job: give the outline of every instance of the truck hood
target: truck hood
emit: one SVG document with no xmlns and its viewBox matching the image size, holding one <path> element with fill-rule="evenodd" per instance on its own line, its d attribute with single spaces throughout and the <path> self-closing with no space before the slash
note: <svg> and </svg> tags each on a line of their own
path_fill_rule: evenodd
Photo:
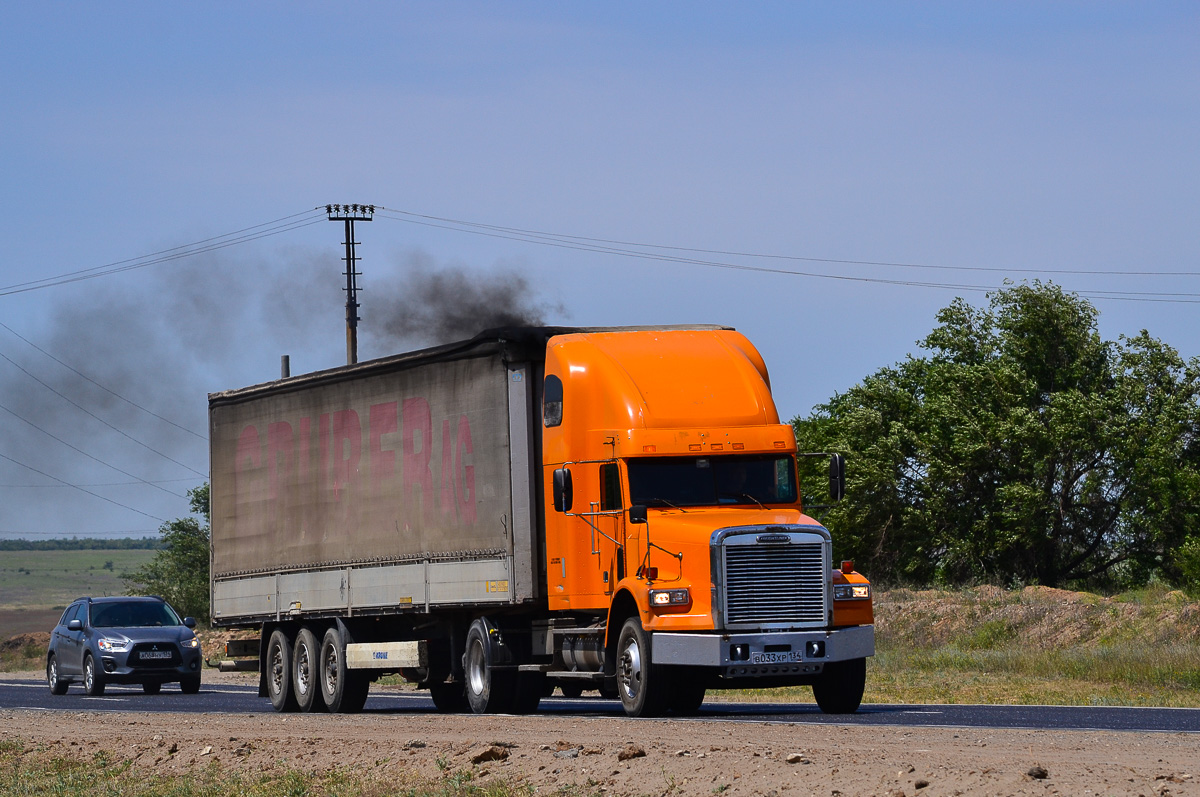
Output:
<svg viewBox="0 0 1200 797">
<path fill-rule="evenodd" d="M 709 544 L 713 533 L 719 529 L 746 526 L 773 526 L 792 525 L 821 526 L 817 521 L 795 509 L 749 509 L 743 506 L 731 507 L 702 507 L 679 510 L 668 508 L 652 508 L 647 512 L 651 536 L 656 543 L 665 545 L 665 539 L 682 544 Z"/>
</svg>

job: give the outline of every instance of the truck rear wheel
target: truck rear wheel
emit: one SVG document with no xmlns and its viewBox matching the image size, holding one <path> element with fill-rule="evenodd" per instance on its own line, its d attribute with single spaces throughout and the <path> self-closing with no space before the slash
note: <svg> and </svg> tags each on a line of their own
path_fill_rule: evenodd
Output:
<svg viewBox="0 0 1200 797">
<path fill-rule="evenodd" d="M 477 714 L 506 713 L 512 709 L 516 695 L 516 680 L 513 672 L 496 670 L 498 647 L 492 638 L 488 625 L 483 618 L 478 618 L 470 624 L 466 640 L 464 662 L 467 701 L 472 711 Z"/>
<path fill-rule="evenodd" d="M 351 670 L 346 666 L 344 640 L 337 627 L 331 627 L 325 632 L 320 649 L 318 678 L 322 698 L 329 711 L 336 713 L 356 713 L 362 710 L 368 696 L 370 681 L 362 672 Z"/>
<path fill-rule="evenodd" d="M 303 712 L 320 712 L 327 709 L 321 695 L 319 681 L 319 668 L 320 654 L 315 635 L 309 627 L 303 627 L 297 635 L 293 652 L 292 684 L 298 709 Z"/>
<path fill-rule="evenodd" d="M 860 706 L 865 687 L 865 658 L 827 663 L 820 677 L 813 685 L 814 696 L 822 712 L 828 714 L 851 714 L 856 712 Z"/>
<path fill-rule="evenodd" d="M 276 712 L 293 712 L 297 710 L 296 700 L 292 687 L 292 643 L 282 629 L 276 629 L 270 636 L 267 649 L 265 668 L 267 693 Z"/>
<path fill-rule="evenodd" d="M 662 715 L 668 687 L 662 666 L 651 664 L 649 636 L 642 627 L 638 618 L 634 616 L 625 621 L 618 640 L 616 665 L 618 693 L 625 711 L 630 717 L 652 717 Z"/>
</svg>

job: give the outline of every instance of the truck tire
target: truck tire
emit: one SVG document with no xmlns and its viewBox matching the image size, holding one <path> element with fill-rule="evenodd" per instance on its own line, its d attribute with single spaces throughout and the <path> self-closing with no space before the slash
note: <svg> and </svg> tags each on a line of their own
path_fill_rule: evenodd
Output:
<svg viewBox="0 0 1200 797">
<path fill-rule="evenodd" d="M 293 712 L 298 709 L 292 686 L 292 643 L 282 629 L 276 629 L 271 635 L 268 642 L 265 669 L 267 692 L 275 712 Z"/>
<path fill-rule="evenodd" d="M 104 694 L 105 688 L 105 683 L 92 655 L 89 653 L 84 655 L 83 668 L 83 684 L 85 693 L 89 696 L 99 696 Z"/>
<path fill-rule="evenodd" d="M 356 713 L 361 711 L 366 701 L 371 681 L 363 673 L 351 670 L 346 666 L 344 640 L 337 627 L 331 627 L 326 631 L 320 647 L 318 680 L 322 699 L 330 712 L 339 713 Z"/>
<path fill-rule="evenodd" d="M 436 683 L 429 686 L 432 699 L 438 711 L 442 713 L 463 713 L 471 709 L 467 700 L 464 685 L 460 682 L 452 682 L 450 683 Z"/>
<path fill-rule="evenodd" d="M 820 677 L 813 685 L 814 696 L 822 712 L 828 714 L 851 714 L 856 712 L 860 706 L 865 686 L 866 661 L 864 657 L 845 661 L 827 663 Z"/>
<path fill-rule="evenodd" d="M 516 696 L 516 680 L 513 672 L 495 670 L 498 654 L 498 647 L 484 618 L 478 618 L 471 623 L 467 635 L 463 660 L 465 675 L 467 701 L 473 713 L 480 714 L 508 713 L 512 710 Z"/>
<path fill-rule="evenodd" d="M 327 709 L 321 694 L 319 674 L 320 664 L 320 647 L 312 630 L 307 626 L 302 628 L 297 635 L 293 650 L 292 683 L 298 709 L 302 712 L 321 712 Z"/>
<path fill-rule="evenodd" d="M 559 688 L 563 696 L 562 697 L 575 699 L 581 697 L 584 690 L 583 685 L 578 683 L 560 683 Z"/>
<path fill-rule="evenodd" d="M 663 714 L 668 692 L 668 683 L 663 666 L 651 664 L 649 636 L 642 627 L 637 616 L 627 618 L 622 628 L 618 640 L 616 665 L 618 693 L 626 714 L 632 717 L 654 717 Z"/>
</svg>

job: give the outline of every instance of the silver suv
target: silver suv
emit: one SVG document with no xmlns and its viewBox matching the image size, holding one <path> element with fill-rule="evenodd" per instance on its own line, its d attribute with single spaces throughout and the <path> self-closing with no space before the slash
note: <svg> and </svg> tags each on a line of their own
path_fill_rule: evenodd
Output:
<svg viewBox="0 0 1200 797">
<path fill-rule="evenodd" d="M 78 599 L 68 606 L 51 635 L 47 658 L 46 673 L 50 691 L 56 695 L 65 694 L 70 683 L 81 683 L 86 693 L 93 696 L 103 694 L 106 684 L 140 684 L 146 694 L 158 694 L 163 683 L 178 682 L 184 693 L 198 693 L 201 682 L 201 648 L 194 631 L 195 621 L 191 616 L 182 619 L 163 599 L 156 597 L 100 597 Z"/>
</svg>

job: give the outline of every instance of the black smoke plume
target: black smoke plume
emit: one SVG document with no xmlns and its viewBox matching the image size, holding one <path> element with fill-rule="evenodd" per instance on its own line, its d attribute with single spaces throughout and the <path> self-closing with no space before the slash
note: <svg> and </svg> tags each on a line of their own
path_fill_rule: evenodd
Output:
<svg viewBox="0 0 1200 797">
<path fill-rule="evenodd" d="M 381 346 L 394 348 L 415 343 L 434 345 L 468 338 L 485 329 L 504 326 L 534 326 L 565 318 L 567 314 L 563 304 L 543 299 L 525 276 L 515 269 L 501 266 L 490 272 L 472 271 L 459 264 L 436 265 L 428 255 L 416 253 L 407 257 L 399 273 L 365 294 L 363 301 L 363 325 Z"/>
</svg>

